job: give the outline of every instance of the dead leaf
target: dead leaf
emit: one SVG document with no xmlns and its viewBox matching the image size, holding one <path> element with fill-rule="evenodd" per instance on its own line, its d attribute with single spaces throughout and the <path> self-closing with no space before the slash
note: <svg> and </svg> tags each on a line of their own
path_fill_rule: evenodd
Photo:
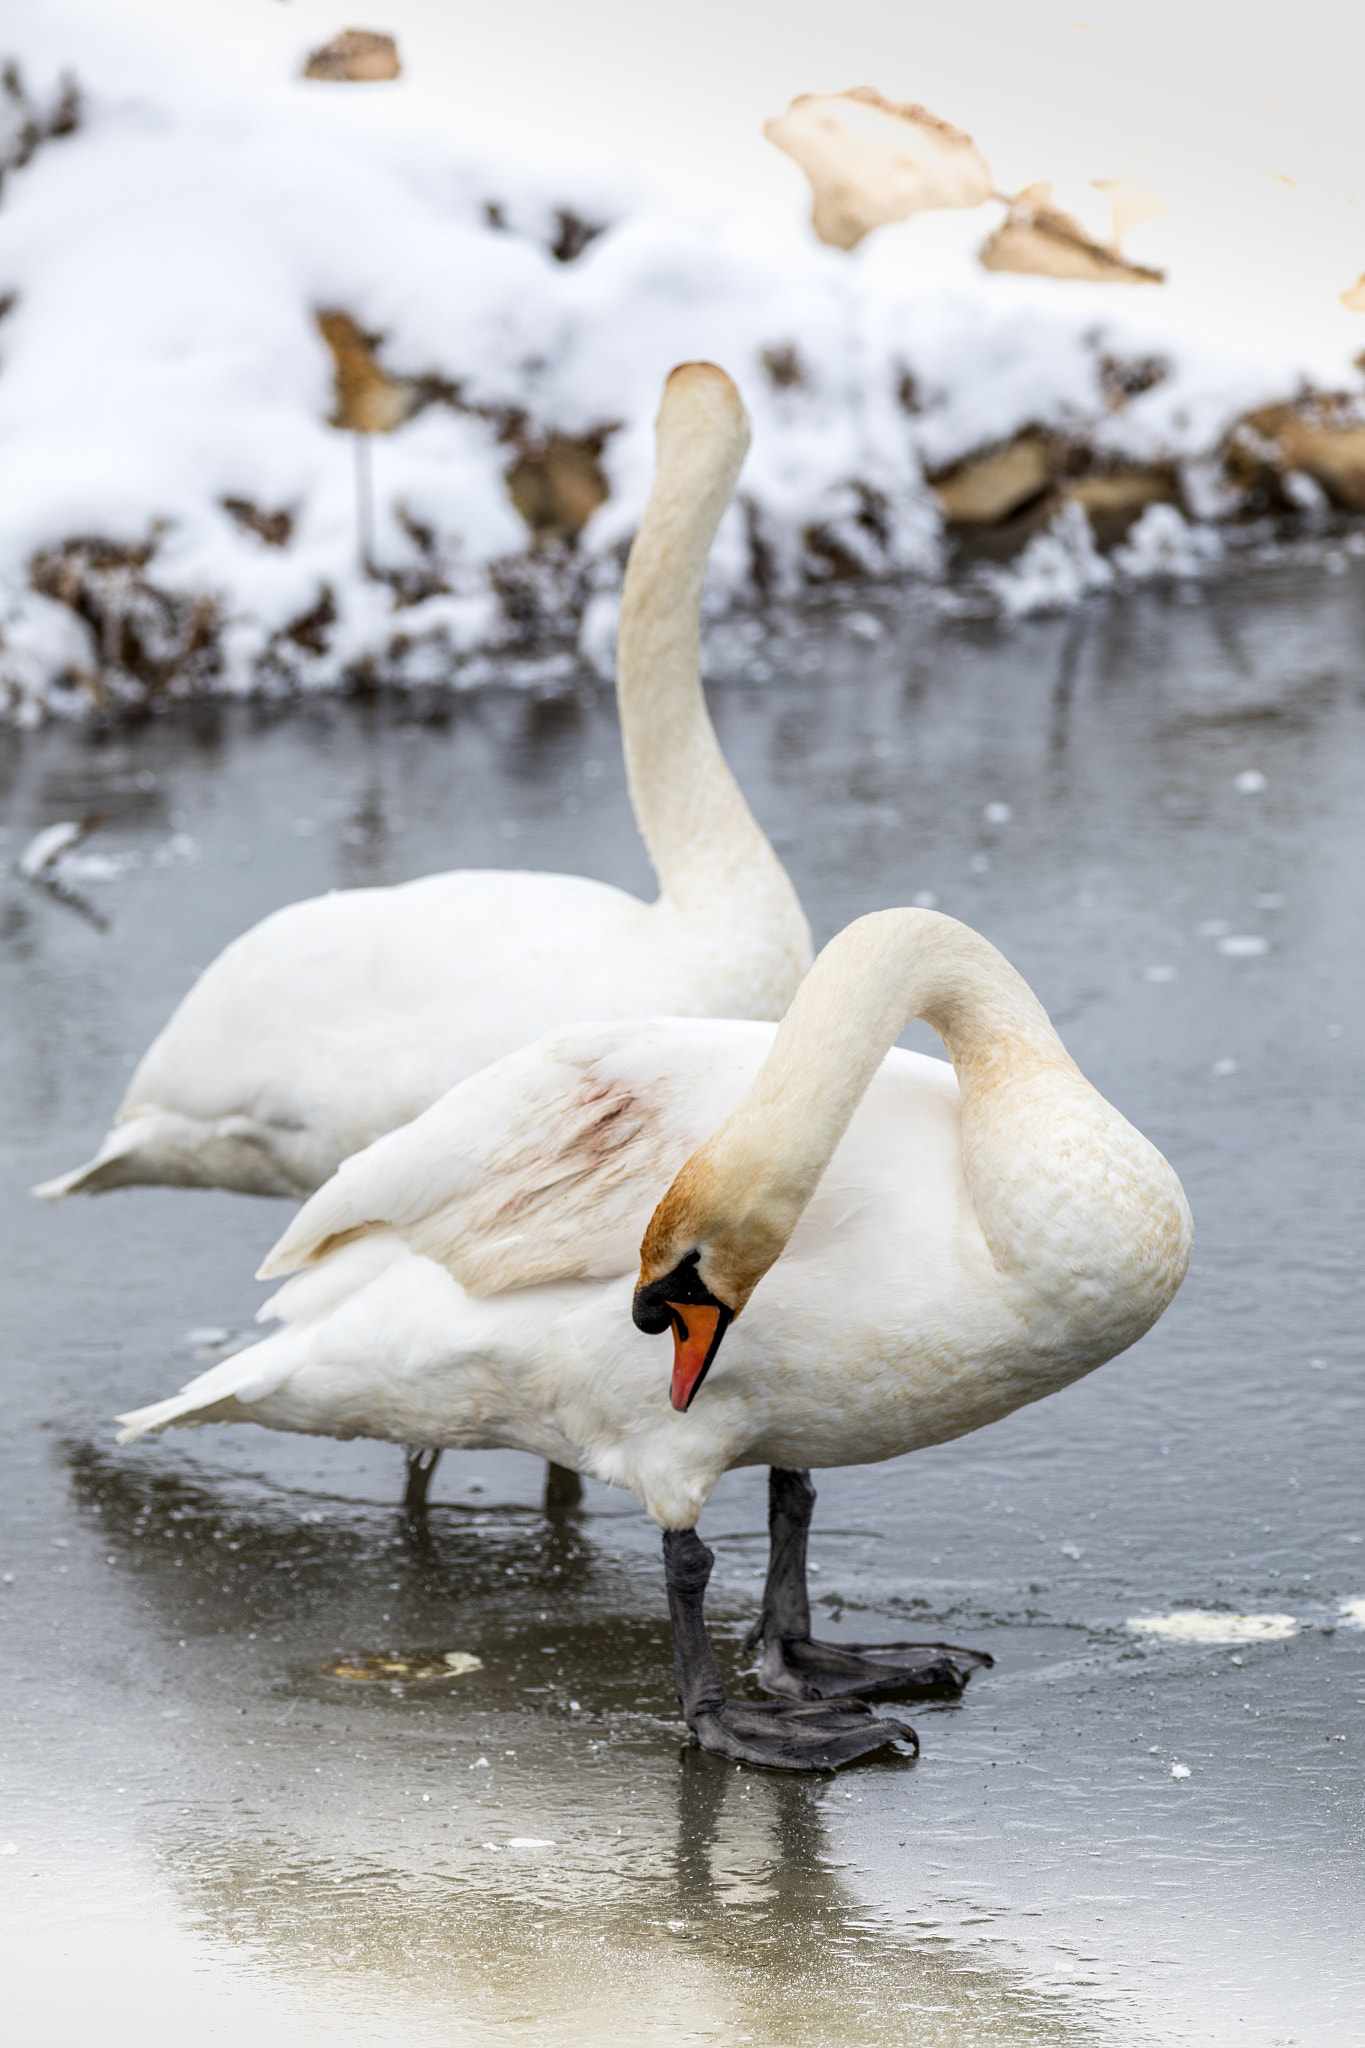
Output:
<svg viewBox="0 0 1365 2048">
<path fill-rule="evenodd" d="M 395 38 L 387 33 L 349 28 L 309 55 L 303 72 L 305 78 L 330 82 L 382 82 L 397 79 L 401 74 L 401 64 Z"/>
<path fill-rule="evenodd" d="M 1022 435 L 1003 447 L 969 457 L 934 479 L 932 485 L 945 519 L 954 524 L 995 524 L 1047 489 L 1052 481 L 1052 467 L 1045 444 L 1034 435 Z"/>
<path fill-rule="evenodd" d="M 318 312 L 317 325 L 333 356 L 336 406 L 331 425 L 363 433 L 390 433 L 409 417 L 419 399 L 419 388 L 413 381 L 389 377 L 377 361 L 378 337 L 365 333 L 349 315 L 336 309 Z"/>
<path fill-rule="evenodd" d="M 540 543 L 574 538 L 610 494 L 600 461 L 606 437 L 604 432 L 577 437 L 551 433 L 541 445 L 525 449 L 507 473 L 506 483 L 511 501 Z"/>
<path fill-rule="evenodd" d="M 1365 409 L 1353 394 L 1320 394 L 1289 404 L 1264 408 L 1248 416 L 1230 435 L 1227 460 L 1229 474 L 1246 489 L 1254 486 L 1259 472 L 1282 477 L 1295 470 L 1309 475 L 1336 505 L 1349 511 L 1365 511 Z"/>
<path fill-rule="evenodd" d="M 1162 271 L 1135 264 L 1091 238 L 1077 220 L 1051 206 L 1051 184 L 1037 182 L 1010 201 L 1006 219 L 981 248 L 978 259 L 985 269 L 1104 283 L 1160 284 L 1166 280 Z"/>
<path fill-rule="evenodd" d="M 798 95 L 784 114 L 765 123 L 764 135 L 799 164 L 812 184 L 814 230 L 825 244 L 853 249 L 871 229 L 927 210 L 976 206 L 992 196 L 991 174 L 970 137 L 915 103 L 893 103 L 868 86 L 838 93 Z"/>
<path fill-rule="evenodd" d="M 359 1653 L 334 1659 L 323 1667 L 324 1675 L 352 1682 L 382 1682 L 397 1683 L 449 1679 L 482 1668 L 482 1659 L 468 1652 L 455 1651 L 442 1653 Z"/>
<path fill-rule="evenodd" d="M 1120 250 L 1124 238 L 1131 229 L 1147 221 L 1168 217 L 1170 209 L 1160 194 L 1135 172 L 1128 172 L 1116 178 L 1091 180 L 1091 187 L 1106 197 L 1111 211 L 1111 248 L 1116 252 Z"/>
</svg>

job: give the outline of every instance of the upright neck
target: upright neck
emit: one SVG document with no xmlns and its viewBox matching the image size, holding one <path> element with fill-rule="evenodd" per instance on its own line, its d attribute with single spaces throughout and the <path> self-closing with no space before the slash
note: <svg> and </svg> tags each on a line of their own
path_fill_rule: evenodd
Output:
<svg viewBox="0 0 1365 2048">
<path fill-rule="evenodd" d="M 702 591 L 709 551 L 748 446 L 748 424 L 732 383 L 711 365 L 691 364 L 670 377 L 658 423 L 658 460 L 655 484 L 629 556 L 618 636 L 618 705 L 632 803 L 665 899 L 683 917 L 707 926 L 750 923 L 769 945 L 776 934 L 798 955 L 796 974 L 808 961 L 809 933 L 792 885 L 728 769 L 707 711 L 700 679 L 700 626 Z"/>
</svg>

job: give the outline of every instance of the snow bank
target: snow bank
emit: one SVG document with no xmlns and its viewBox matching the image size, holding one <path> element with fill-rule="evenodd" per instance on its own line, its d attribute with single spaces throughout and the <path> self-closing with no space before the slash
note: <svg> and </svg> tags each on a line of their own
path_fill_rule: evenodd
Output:
<svg viewBox="0 0 1365 2048">
<path fill-rule="evenodd" d="M 455 682 L 488 673 L 488 653 L 556 641 L 608 673 L 621 564 L 652 474 L 652 421 L 664 375 L 676 361 L 707 356 L 735 375 L 754 420 L 753 450 L 715 551 L 711 603 L 789 595 L 834 576 L 939 576 L 946 560 L 940 507 L 926 478 L 1028 429 L 1062 437 L 1100 467 L 1205 464 L 1234 419 L 1297 388 L 1303 365 L 1182 338 L 1157 293 L 982 273 L 971 257 L 1000 208 L 883 230 L 853 257 L 819 246 L 800 224 L 760 237 L 738 217 L 691 215 L 631 179 L 499 162 L 404 116 L 403 85 L 338 87 L 228 72 L 105 8 L 11 0 L 0 48 L 19 68 L 0 125 L 0 401 L 0 708 L 17 719 L 175 694 L 327 686 L 360 676 L 394 683 Z M 1097 553 L 1085 516 L 1069 504 L 1009 569 L 981 573 L 1007 614 L 1065 601 L 1123 575 L 1195 573 L 1209 566 L 1210 542 L 1171 505 L 1151 506 L 1112 561 Z M 321 312 L 345 313 L 409 414 L 394 432 L 360 438 L 335 426 L 334 362 L 317 322 Z M 361 562 L 359 447 L 373 501 L 370 561 Z"/>
</svg>

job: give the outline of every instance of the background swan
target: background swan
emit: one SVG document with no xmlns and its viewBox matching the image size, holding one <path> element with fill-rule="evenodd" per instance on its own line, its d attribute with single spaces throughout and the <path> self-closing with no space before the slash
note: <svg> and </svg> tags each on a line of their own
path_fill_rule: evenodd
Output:
<svg viewBox="0 0 1365 2048">
<path fill-rule="evenodd" d="M 126 1438 L 177 1424 L 254 1420 L 277 1429 L 531 1450 L 634 1491 L 663 1530 L 679 1694 L 702 1744 L 757 1762 L 823 1769 L 907 1732 L 846 1698 L 822 1708 L 820 1695 L 963 1680 L 980 1656 L 937 1644 L 839 1650 L 810 1642 L 804 1573 L 810 1466 L 875 1461 L 964 1434 L 1064 1386 L 1132 1344 L 1160 1315 L 1184 1277 L 1193 1231 L 1183 1193 L 1168 1162 L 1084 1081 L 1022 977 L 977 933 L 935 912 L 900 910 L 863 917 L 826 947 L 781 1025 L 670 1020 L 574 1027 L 507 1058 L 347 1164 L 299 1213 L 261 1272 L 294 1275 L 265 1308 L 285 1329 L 196 1379 L 177 1397 L 123 1417 Z M 773 1467 L 770 1572 L 760 1622 L 764 1684 L 789 1698 L 758 1706 L 727 1700 L 706 1636 L 701 1605 L 712 1560 L 694 1526 L 723 1471 L 754 1462 Z M 954 1066 L 889 1047 L 912 1016 L 926 1017 L 947 1045 Z M 647 1334 L 673 1328 L 672 1388 Z M 647 1220 L 636 1287 L 634 1247 Z"/>
<path fill-rule="evenodd" d="M 662 888 L 654 905 L 584 877 L 516 871 L 454 871 L 392 887 L 336 892 L 279 910 L 232 943 L 198 980 L 135 1070 L 112 1128 L 92 1161 L 34 1189 L 45 1200 L 139 1184 L 216 1187 L 249 1194 L 302 1197 L 321 1185 L 347 1156 L 411 1119 L 454 1084 L 560 1022 L 655 1013 L 779 1018 L 811 957 L 809 927 L 789 879 L 728 771 L 706 709 L 699 670 L 700 603 L 707 556 L 748 446 L 749 424 L 734 384 L 717 366 L 693 362 L 670 374 L 657 421 L 657 479 L 629 557 L 619 627 L 617 697 L 632 802 Z M 424 1508 L 437 1454 L 409 1452 L 405 1506 Z"/>
<path fill-rule="evenodd" d="M 791 883 L 726 767 L 702 697 L 699 669 L 700 600 L 708 552 L 748 447 L 749 425 L 733 381 L 713 364 L 689 363 L 670 374 L 657 423 L 658 473 L 626 570 L 618 645 L 618 700 L 631 799 L 662 890 L 651 906 L 609 885 L 574 876 L 512 871 L 456 871 L 385 888 L 349 890 L 287 906 L 236 939 L 200 977 L 134 1071 L 112 1129 L 92 1161 L 35 1189 L 46 1200 L 140 1184 L 213 1187 L 260 1195 L 303 1197 L 322 1184 L 346 1157 L 418 1114 L 454 1084 L 559 1023 L 657 1013 L 779 1018 L 811 959 L 809 928 Z"/>
</svg>

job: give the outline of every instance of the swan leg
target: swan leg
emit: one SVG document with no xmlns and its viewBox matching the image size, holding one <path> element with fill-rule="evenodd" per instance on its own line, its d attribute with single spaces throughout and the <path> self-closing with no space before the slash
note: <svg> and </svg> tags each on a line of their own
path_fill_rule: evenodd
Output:
<svg viewBox="0 0 1365 2048">
<path fill-rule="evenodd" d="M 993 1664 L 990 1654 L 939 1643 L 911 1643 L 832 1645 L 811 1638 L 807 1574 L 807 1539 L 816 1493 L 808 1472 L 771 1468 L 769 1478 L 770 1561 L 761 1614 L 745 1641 L 745 1648 L 764 1647 L 758 1680 L 765 1691 L 804 1701 L 873 1692 L 962 1690 L 973 1670 Z"/>
<path fill-rule="evenodd" d="M 741 1762 L 788 1770 L 827 1771 L 895 1741 L 907 1741 L 918 1752 L 916 1732 L 904 1723 L 876 1716 L 862 1701 L 844 1698 L 811 1703 L 788 1701 L 745 1702 L 728 1700 L 705 1626 L 704 1597 L 715 1556 L 692 1530 L 663 1532 L 666 1580 L 673 1633 L 675 1679 L 685 1718 L 702 1747 Z"/>
<path fill-rule="evenodd" d="M 406 1480 L 402 1504 L 404 1511 L 411 1515 L 421 1515 L 426 1511 L 431 1480 L 441 1456 L 441 1450 L 409 1447 L 405 1449 Z"/>
<path fill-rule="evenodd" d="M 552 1519 L 581 1506 L 583 1494 L 582 1479 L 576 1471 L 551 1462 L 547 1463 L 544 1496 L 544 1512 Z"/>
</svg>

